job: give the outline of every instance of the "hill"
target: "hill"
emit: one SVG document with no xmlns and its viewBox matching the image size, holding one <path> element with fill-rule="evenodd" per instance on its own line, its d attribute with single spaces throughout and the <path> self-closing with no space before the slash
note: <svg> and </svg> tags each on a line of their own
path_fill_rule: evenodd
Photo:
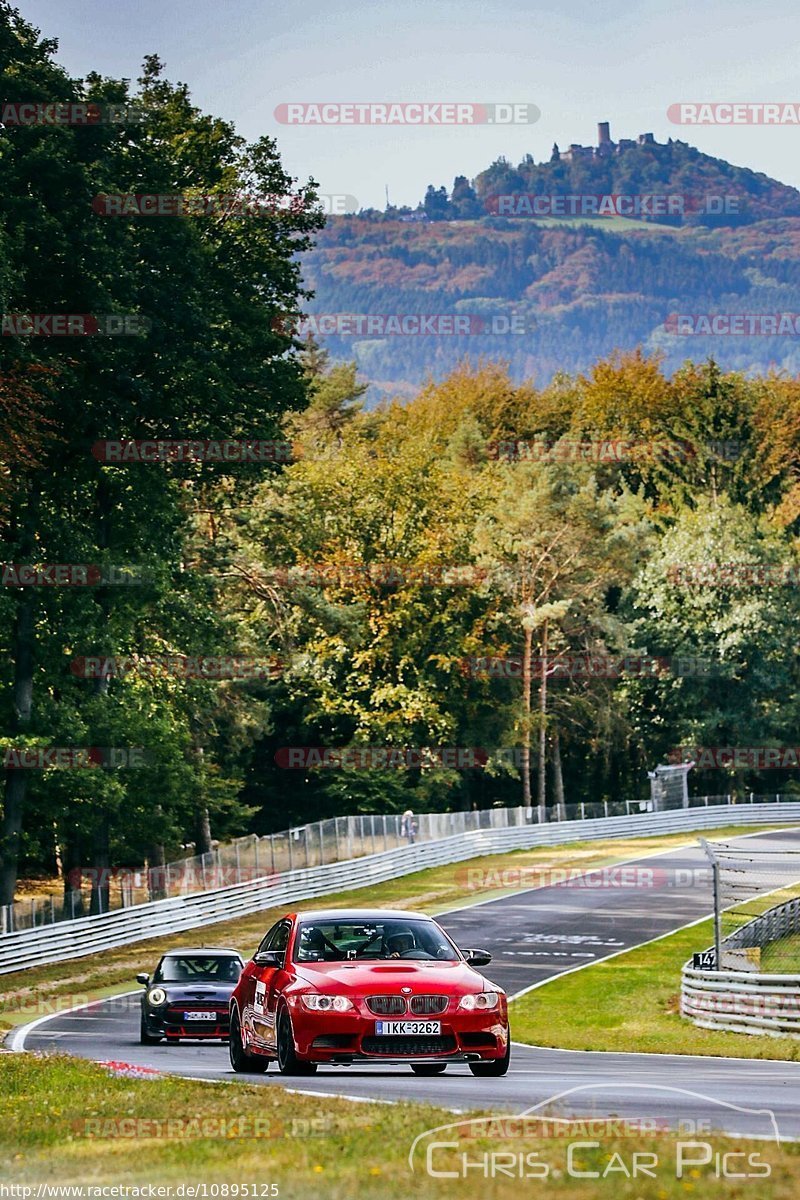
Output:
<svg viewBox="0 0 800 1200">
<path fill-rule="evenodd" d="M 663 352 L 667 371 L 689 358 L 697 360 L 713 355 L 724 368 L 755 372 L 777 367 L 794 375 L 800 372 L 798 333 L 769 336 L 764 326 L 742 336 L 703 333 L 703 323 L 695 321 L 688 335 L 676 315 L 800 313 L 800 218 L 785 218 L 714 230 L 700 226 L 666 229 L 630 221 L 626 230 L 604 228 L 603 223 L 549 223 L 507 218 L 414 225 L 352 217 L 331 220 L 305 261 L 305 281 L 315 290 L 310 327 L 336 358 L 357 361 L 373 400 L 388 392 L 406 393 L 430 375 L 441 378 L 465 357 L 508 361 L 514 379 L 533 378 L 541 385 L 559 371 L 580 372 L 618 348 Z M 462 317 L 461 321 L 415 324 L 400 319 L 410 314 Z"/>
</svg>

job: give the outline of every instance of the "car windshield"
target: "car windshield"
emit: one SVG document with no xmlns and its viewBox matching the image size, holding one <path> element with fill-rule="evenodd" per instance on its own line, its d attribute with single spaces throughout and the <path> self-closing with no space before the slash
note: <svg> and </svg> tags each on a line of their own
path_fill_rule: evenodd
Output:
<svg viewBox="0 0 800 1200">
<path fill-rule="evenodd" d="M 163 959 L 154 977 L 154 982 L 164 983 L 177 982 L 237 982 L 243 968 L 240 960 L 229 955 L 187 955 L 185 956 L 170 956 Z"/>
<path fill-rule="evenodd" d="M 294 951 L 294 961 L 301 963 L 385 959 L 402 959 L 458 961 L 459 955 L 444 934 L 432 921 L 399 919 L 355 921 L 322 920 L 300 923 Z"/>
</svg>

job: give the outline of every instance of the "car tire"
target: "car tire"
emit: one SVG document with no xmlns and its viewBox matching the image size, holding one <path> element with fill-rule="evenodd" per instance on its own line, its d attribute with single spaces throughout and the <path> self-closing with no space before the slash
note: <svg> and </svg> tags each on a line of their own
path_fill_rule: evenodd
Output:
<svg viewBox="0 0 800 1200">
<path fill-rule="evenodd" d="M 162 1039 L 160 1035 L 153 1035 L 149 1033 L 144 1013 L 142 1012 L 140 1024 L 140 1044 L 152 1046 L 160 1043 Z"/>
<path fill-rule="evenodd" d="M 416 1074 L 422 1076 L 433 1076 L 441 1074 L 446 1070 L 448 1064 L 411 1064 L 411 1070 Z"/>
<path fill-rule="evenodd" d="M 305 1075 L 314 1074 L 317 1068 L 316 1064 L 302 1061 L 297 1057 L 290 1017 L 284 1008 L 279 1015 L 277 1029 L 277 1044 L 278 1064 L 280 1072 L 287 1075 Z"/>
<path fill-rule="evenodd" d="M 510 1039 L 509 1039 L 506 1052 L 503 1058 L 480 1062 L 469 1062 L 469 1068 L 473 1075 L 479 1077 L 498 1077 L 503 1076 L 508 1072 L 510 1060 Z"/>
<path fill-rule="evenodd" d="M 229 1040 L 229 1055 L 232 1068 L 236 1073 L 264 1073 L 268 1068 L 270 1060 L 264 1056 L 256 1056 L 250 1054 L 244 1049 L 238 1012 L 234 1009 L 231 1018 L 231 1024 Z"/>
</svg>

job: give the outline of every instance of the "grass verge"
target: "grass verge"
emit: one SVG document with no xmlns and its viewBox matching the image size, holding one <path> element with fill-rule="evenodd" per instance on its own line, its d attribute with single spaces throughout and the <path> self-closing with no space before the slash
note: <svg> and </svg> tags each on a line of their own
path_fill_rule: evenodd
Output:
<svg viewBox="0 0 800 1200">
<path fill-rule="evenodd" d="M 694 953 L 714 944 L 713 920 L 709 919 L 640 947 L 550 981 L 510 1004 L 510 1017 L 514 1040 L 563 1049 L 727 1056 L 745 1058 L 800 1060 L 800 1039 L 718 1031 L 695 1026 L 679 1013 L 681 967 Z M 792 887 L 746 902 L 748 918 L 797 895 L 798 887 Z"/>
<path fill-rule="evenodd" d="M 56 1185 L 159 1187 L 206 1184 L 206 1197 L 258 1197 L 276 1195 L 283 1200 L 373 1200 L 405 1200 L 410 1194 L 433 1200 L 479 1195 L 482 1200 L 519 1200 L 521 1176 L 560 1200 L 585 1200 L 586 1196 L 648 1200 L 685 1200 L 687 1192 L 712 1198 L 746 1194 L 749 1200 L 790 1200 L 796 1196 L 799 1146 L 703 1136 L 713 1151 L 752 1154 L 751 1179 L 718 1179 L 718 1159 L 675 1173 L 680 1153 L 700 1157 L 696 1149 L 680 1152 L 675 1135 L 621 1131 L 618 1119 L 591 1135 L 594 1146 L 587 1145 L 586 1131 L 567 1138 L 542 1135 L 540 1124 L 521 1138 L 510 1124 L 449 1130 L 436 1136 L 457 1143 L 452 1151 L 437 1150 L 430 1159 L 433 1170 L 454 1172 L 454 1178 L 433 1177 L 426 1169 L 425 1142 L 415 1156 L 413 1174 L 407 1158 L 417 1135 L 460 1118 L 431 1104 L 363 1104 L 286 1092 L 281 1086 L 211 1084 L 163 1077 L 141 1080 L 112 1076 L 100 1067 L 65 1057 L 0 1054 L 0 1179 L 21 1186 L 49 1182 Z M 630 1178 L 634 1154 L 648 1154 L 649 1175 Z M 570 1140 L 585 1143 L 570 1162 L 567 1155 Z M 598 1178 L 576 1177 L 578 1172 L 598 1172 Z M 435 1101 L 437 1080 L 431 1078 L 431 1100 Z M 748 1158 L 736 1158 L 737 1171 Z M 463 1138 L 465 1130 L 482 1136 Z"/>
</svg>

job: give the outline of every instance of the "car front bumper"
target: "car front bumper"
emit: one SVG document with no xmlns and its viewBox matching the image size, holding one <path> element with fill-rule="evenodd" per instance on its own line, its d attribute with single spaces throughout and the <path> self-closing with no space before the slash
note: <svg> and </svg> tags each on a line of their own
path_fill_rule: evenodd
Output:
<svg viewBox="0 0 800 1200">
<path fill-rule="evenodd" d="M 177 1005 L 171 1004 L 162 1009 L 145 1010 L 145 1022 L 148 1033 L 153 1036 L 160 1036 L 169 1039 L 188 1039 L 213 1040 L 228 1039 L 230 1031 L 230 1016 L 228 1007 L 216 1002 L 208 1007 L 208 1011 L 215 1011 L 214 1021 L 196 1021 L 190 1022 L 185 1020 L 186 1005 Z"/>
<path fill-rule="evenodd" d="M 376 1017 L 359 1014 L 299 1014 L 295 1006 L 292 1017 L 297 1053 L 302 1060 L 319 1063 L 344 1064 L 351 1062 L 434 1063 L 492 1061 L 506 1056 L 510 1036 L 506 1018 L 497 1012 L 447 1014 L 440 1017 L 441 1029 L 439 1035 L 376 1035 Z"/>
</svg>

